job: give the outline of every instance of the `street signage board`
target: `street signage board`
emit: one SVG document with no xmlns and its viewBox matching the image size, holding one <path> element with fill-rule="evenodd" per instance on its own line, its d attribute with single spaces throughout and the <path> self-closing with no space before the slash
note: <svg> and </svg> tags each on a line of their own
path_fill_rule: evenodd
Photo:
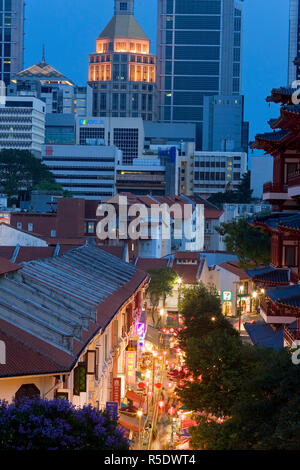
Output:
<svg viewBox="0 0 300 470">
<path fill-rule="evenodd" d="M 232 292 L 230 291 L 223 291 L 222 296 L 222 300 L 225 301 L 231 301 L 232 299 Z"/>
<path fill-rule="evenodd" d="M 106 411 L 109 413 L 112 418 L 112 419 L 117 420 L 118 418 L 118 413 L 119 407 L 118 402 L 106 402 Z"/>
</svg>

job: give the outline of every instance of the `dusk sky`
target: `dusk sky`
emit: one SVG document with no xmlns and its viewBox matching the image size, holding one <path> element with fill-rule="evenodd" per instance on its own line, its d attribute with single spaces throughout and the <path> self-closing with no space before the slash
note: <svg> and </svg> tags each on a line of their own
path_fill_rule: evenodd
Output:
<svg viewBox="0 0 300 470">
<path fill-rule="evenodd" d="M 46 60 L 78 84 L 86 84 L 88 69 L 88 54 L 95 51 L 96 38 L 109 20 L 113 13 L 113 0 L 28 0 L 26 5 L 25 44 L 25 67 L 30 66 L 39 61 L 42 54 L 42 44 L 46 45 Z M 256 133 L 268 130 L 267 119 L 278 116 L 278 106 L 270 106 L 264 101 L 271 88 L 287 84 L 288 40 L 289 10 L 289 0 L 245 0 L 244 5 L 243 76 L 243 92 L 246 101 L 245 118 L 250 121 L 250 138 Z M 155 52 L 156 42 L 156 0 L 135 0 L 136 17 L 152 41 L 152 51 Z"/>
</svg>

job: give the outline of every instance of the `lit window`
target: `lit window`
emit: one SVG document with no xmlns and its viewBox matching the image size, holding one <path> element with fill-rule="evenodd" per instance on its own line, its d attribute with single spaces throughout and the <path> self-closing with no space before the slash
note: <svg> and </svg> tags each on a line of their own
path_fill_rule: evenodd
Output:
<svg viewBox="0 0 300 470">
<path fill-rule="evenodd" d="M 88 233 L 93 234 L 95 230 L 95 226 L 93 222 L 89 222 L 88 225 Z"/>
</svg>

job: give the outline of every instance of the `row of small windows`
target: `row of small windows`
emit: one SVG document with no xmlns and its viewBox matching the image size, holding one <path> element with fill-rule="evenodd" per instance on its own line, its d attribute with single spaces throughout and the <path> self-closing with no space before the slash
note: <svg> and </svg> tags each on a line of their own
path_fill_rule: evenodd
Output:
<svg viewBox="0 0 300 470">
<path fill-rule="evenodd" d="M 174 93 L 166 93 L 165 98 L 165 105 L 170 105 L 172 102 L 172 96 L 173 98 L 173 105 L 184 106 L 188 105 L 195 106 L 202 106 L 203 104 L 203 94 L 199 93 L 191 92 L 192 93 L 186 92 L 176 92 Z"/>
<path fill-rule="evenodd" d="M 109 168 L 102 168 L 98 166 L 91 166 L 93 165 L 86 167 L 82 166 L 77 168 L 73 166 L 65 166 L 53 163 L 54 162 L 44 160 L 45 164 L 47 164 L 48 168 L 54 171 L 55 170 L 59 170 L 70 171 L 70 175 L 74 172 L 78 172 L 95 170 L 97 173 L 100 172 L 107 172 Z M 114 170 L 114 167 L 111 167 L 112 170 Z"/>
<path fill-rule="evenodd" d="M 221 14 L 221 1 L 217 0 L 167 0 L 167 13 L 170 14 L 174 13 L 179 14 Z M 175 10 L 173 9 L 175 5 Z"/>
<path fill-rule="evenodd" d="M 226 167 L 226 163 L 224 162 L 206 162 L 202 161 L 200 162 L 195 162 L 195 167 L 211 167 L 224 168 Z"/>
<path fill-rule="evenodd" d="M 172 81 L 171 77 L 165 77 L 165 89 L 170 91 L 173 87 L 175 90 L 196 90 L 219 91 L 219 77 L 205 77 L 201 76 L 191 77 L 190 76 L 184 77 L 180 77 L 176 76 L 174 79 L 174 84 L 172 88 Z"/>
<path fill-rule="evenodd" d="M 175 31 L 175 44 L 202 45 L 220 45 L 220 31 L 202 31 L 196 30 L 198 31 Z M 166 31 L 166 44 L 173 44 L 173 35 L 172 31 Z"/>
<path fill-rule="evenodd" d="M 183 62 L 174 62 L 174 74 L 177 75 L 219 75 L 219 62 L 191 62 L 185 61 Z M 172 61 L 166 61 L 165 68 L 165 74 L 172 74 Z"/>
<path fill-rule="evenodd" d="M 174 51 L 174 59 L 177 60 L 220 60 L 220 48 L 215 46 L 175 46 Z M 172 46 L 166 46 L 166 59 L 173 60 L 173 50 Z"/>
<path fill-rule="evenodd" d="M 82 180 L 89 179 L 93 180 L 97 179 L 102 180 L 110 180 L 114 181 L 114 175 L 101 175 L 97 176 L 93 173 L 92 175 L 82 175 L 78 176 L 76 175 L 72 175 L 71 178 L 75 180 Z M 55 175 L 56 180 L 61 179 L 65 179 L 66 177 L 66 175 Z"/>
<path fill-rule="evenodd" d="M 226 178 L 226 173 L 224 172 L 195 172 L 195 180 L 214 181 L 224 181 Z M 233 175 L 233 180 L 235 181 L 239 181 L 240 179 L 240 173 L 238 172 L 234 172 Z M 231 178 L 231 173 L 230 175 L 228 174 L 227 178 Z"/>
<path fill-rule="evenodd" d="M 220 30 L 221 21 L 220 16 L 175 16 L 175 30 L 185 29 L 206 30 Z M 166 23 L 169 30 L 170 26 L 171 21 L 173 27 L 173 17 L 166 17 Z"/>
<path fill-rule="evenodd" d="M 201 121 L 203 118 L 203 109 L 204 108 L 195 106 L 196 107 L 178 107 L 174 106 L 173 109 L 173 119 L 178 121 L 182 120 L 186 121 L 190 120 L 191 121 Z M 170 120 L 171 118 L 171 107 L 166 106 L 164 109 L 164 119 L 166 120 Z"/>
<path fill-rule="evenodd" d="M 12 0 L 0 0 L 0 10 L 2 11 L 4 10 L 9 12 L 12 11 Z"/>
</svg>

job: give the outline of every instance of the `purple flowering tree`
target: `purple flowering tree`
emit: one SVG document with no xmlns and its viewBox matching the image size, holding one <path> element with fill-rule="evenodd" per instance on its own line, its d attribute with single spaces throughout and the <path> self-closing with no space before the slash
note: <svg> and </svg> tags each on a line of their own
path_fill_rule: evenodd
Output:
<svg viewBox="0 0 300 470">
<path fill-rule="evenodd" d="M 81 409 L 77 409 L 69 401 L 57 399 L 50 401 L 38 399 L 24 399 L 10 404 L 0 400 L 0 450 L 129 450 L 130 441 L 124 436 L 124 430 L 105 412 L 101 412 L 89 405 Z"/>
</svg>

